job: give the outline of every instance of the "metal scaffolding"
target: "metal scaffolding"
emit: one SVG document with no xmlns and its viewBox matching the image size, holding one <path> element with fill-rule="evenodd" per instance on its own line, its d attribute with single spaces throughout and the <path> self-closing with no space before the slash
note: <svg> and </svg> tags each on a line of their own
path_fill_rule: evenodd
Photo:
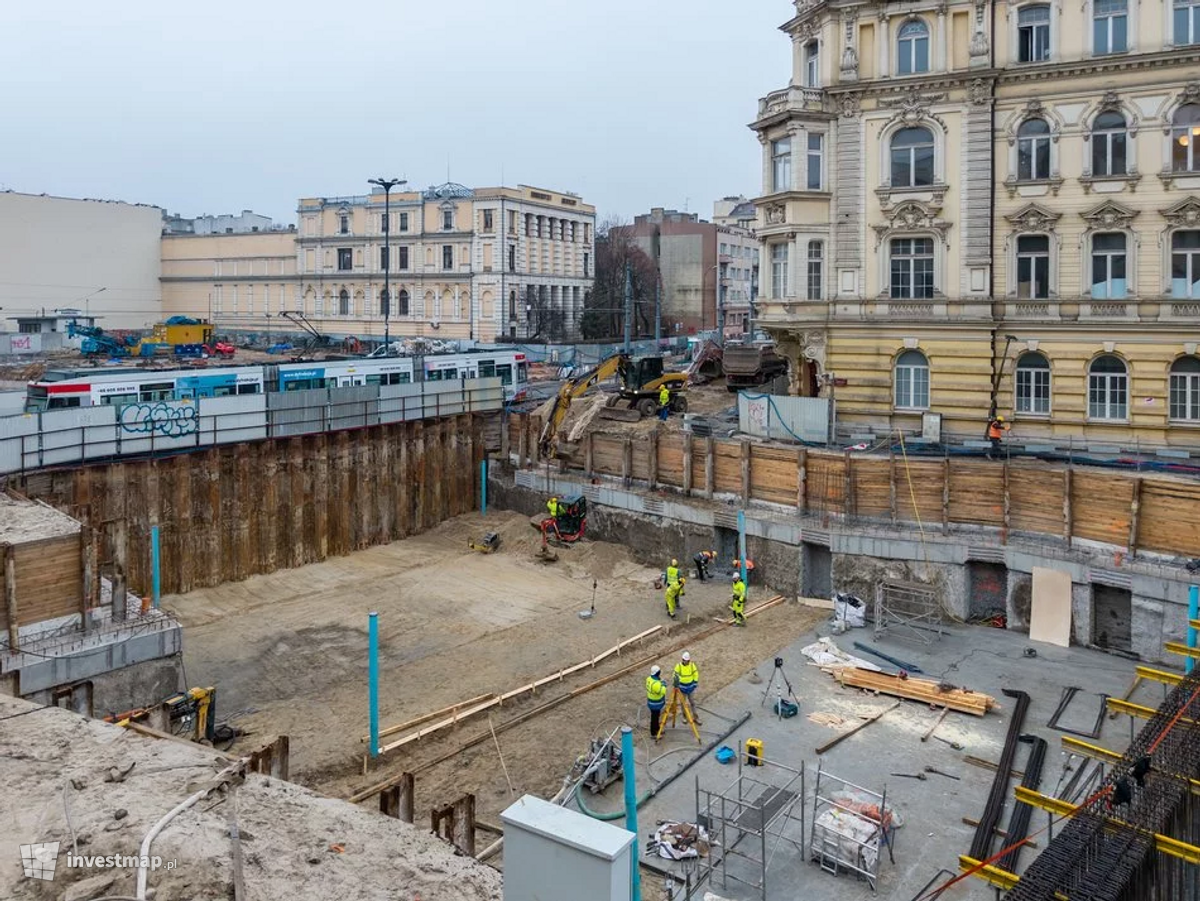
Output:
<svg viewBox="0 0 1200 901">
<path fill-rule="evenodd" d="M 807 859 L 817 862 L 823 870 L 835 876 L 850 871 L 866 880 L 873 892 L 876 888 L 881 854 L 885 848 L 893 865 L 895 832 L 894 813 L 887 805 L 886 788 L 882 794 L 862 787 L 823 770 L 823 764 L 819 760 L 814 794 L 812 822 Z"/>
<path fill-rule="evenodd" d="M 738 777 L 722 791 L 716 792 L 701 788 L 697 777 L 696 786 L 697 822 L 707 829 L 712 840 L 711 852 L 701 863 L 701 871 L 692 891 L 707 882 L 711 885 L 715 873 L 719 870 L 723 889 L 732 880 L 757 891 L 762 901 L 767 899 L 767 876 L 770 865 L 781 845 L 786 842 L 803 855 L 804 847 L 804 818 L 805 772 L 803 762 L 798 770 L 760 758 L 757 765 L 750 765 L 743 747 L 739 746 Z"/>
<path fill-rule="evenodd" d="M 925 644 L 929 644 L 943 634 L 944 611 L 935 591 L 928 586 L 918 583 L 895 581 L 884 581 L 877 585 L 873 614 L 875 638 L 879 638 L 892 626 L 906 631 L 897 637 L 913 637 Z"/>
</svg>

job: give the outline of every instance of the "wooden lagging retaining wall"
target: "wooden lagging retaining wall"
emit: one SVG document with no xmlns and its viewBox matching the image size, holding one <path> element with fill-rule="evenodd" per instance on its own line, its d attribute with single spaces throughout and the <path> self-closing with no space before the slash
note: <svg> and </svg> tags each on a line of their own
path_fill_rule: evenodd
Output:
<svg viewBox="0 0 1200 901">
<path fill-rule="evenodd" d="M 998 462 L 979 460 L 866 456 L 759 443 L 748 440 L 701 438 L 686 432 L 633 437 L 601 432 L 588 433 L 578 445 L 560 445 L 560 466 L 593 475 L 609 475 L 710 498 L 715 492 L 739 495 L 745 504 L 756 500 L 793 506 L 803 515 L 920 523 L 927 528 L 945 530 L 955 524 L 995 527 L 1005 541 L 1010 530 L 1044 534 L 1065 540 L 1086 539 L 1126 548 L 1130 554 L 1140 550 L 1200 558 L 1200 483 L 1175 477 L 1117 472 L 1028 461 Z M 541 423 L 536 416 L 515 414 L 509 419 L 509 444 L 524 467 L 534 460 Z"/>
<path fill-rule="evenodd" d="M 91 555 L 105 576 L 122 560 L 129 590 L 147 597 L 151 590 L 151 525 L 160 526 L 161 592 L 178 593 L 302 565 L 419 533 L 478 506 L 480 464 L 484 454 L 483 428 L 479 419 L 465 415 L 437 421 L 400 423 L 334 433 L 268 440 L 151 460 L 114 463 L 30 474 L 9 481 L 14 489 L 70 513 L 84 523 L 84 559 Z M 93 606 L 98 598 L 98 579 L 90 578 L 86 590 Z"/>
</svg>

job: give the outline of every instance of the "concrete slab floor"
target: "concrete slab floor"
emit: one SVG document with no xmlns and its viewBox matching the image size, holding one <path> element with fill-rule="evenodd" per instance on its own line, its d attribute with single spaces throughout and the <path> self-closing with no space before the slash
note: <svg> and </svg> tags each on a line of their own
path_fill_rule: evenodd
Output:
<svg viewBox="0 0 1200 901">
<path fill-rule="evenodd" d="M 926 676 L 987 693 L 999 700 L 1003 709 L 981 718 L 951 711 L 935 733 L 965 746 L 960 752 L 937 740 L 919 741 L 940 712 L 910 700 L 823 755 L 824 770 L 877 792 L 884 791 L 905 822 L 896 834 L 894 866 L 883 857 L 877 893 L 851 874 L 836 877 L 811 864 L 785 842 L 774 853 L 767 877 L 768 900 L 849 901 L 871 898 L 915 899 L 923 886 L 942 868 L 958 873 L 957 856 L 968 851 L 975 831 L 961 819 L 981 817 L 995 772 L 963 762 L 966 754 L 998 762 L 1015 702 L 1000 693 L 1005 688 L 1025 690 L 1031 697 L 1023 732 L 1042 736 L 1048 743 L 1041 790 L 1053 795 L 1067 758 L 1060 748 L 1062 733 L 1046 727 L 1066 686 L 1081 686 L 1061 724 L 1088 732 L 1095 722 L 1101 692 L 1120 697 L 1129 689 L 1135 663 L 1081 647 L 1064 649 L 1032 642 L 1025 635 L 985 627 L 957 626 L 931 645 L 885 637 L 875 642 L 870 626 L 834 638 L 843 649 L 888 666 L 853 649 L 855 639 L 922 667 Z M 792 768 L 806 767 L 805 828 L 810 828 L 818 758 L 814 749 L 895 700 L 841 687 L 799 653 L 816 635 L 799 640 L 779 653 L 800 703 L 800 715 L 781 721 L 769 712 L 776 693 L 761 703 L 774 667 L 772 658 L 714 696 L 698 696 L 706 745 L 746 710 L 753 716 L 723 743 L 733 748 L 752 736 L 764 741 L 766 758 Z M 640 847 L 661 820 L 694 821 L 696 778 L 708 790 L 719 791 L 736 780 L 736 764 L 720 766 L 710 754 L 654 797 L 639 811 Z M 685 762 L 689 755 L 675 753 L 646 767 L 646 757 L 696 745 L 686 727 L 670 731 L 659 747 L 649 747 L 643 724 L 637 742 L 639 792 L 671 775 L 673 761 Z M 1131 738 L 1128 718 L 1105 719 L 1097 744 L 1122 752 Z M 992 899 L 994 891 L 975 878 L 957 884 L 942 899 Z M 738 901 L 760 897 L 757 891 L 731 881 L 724 887 L 718 877 L 709 890 Z M 1162 699 L 1161 686 L 1142 685 L 1133 698 L 1153 707 Z M 927 765 L 961 777 L 959 781 L 928 773 L 925 781 L 895 777 L 891 773 L 921 773 Z M 832 728 L 807 719 L 814 712 L 841 716 L 846 724 Z M 766 781 L 781 785 L 789 776 L 767 766 L 758 772 Z M 1030 833 L 1045 828 L 1047 816 L 1038 810 L 1031 819 Z M 1024 849 L 1022 870 L 1048 842 L 1042 835 L 1037 850 Z M 661 898 L 661 879 L 653 879 L 642 896 Z M 1015 768 L 1021 771 L 1030 746 L 1018 747 Z M 999 828 L 1006 829 L 1013 805 L 1010 794 Z M 1023 657 L 1025 647 L 1035 647 L 1037 657 Z M 992 853 L 1002 848 L 997 837 Z M 741 871 L 756 880 L 755 871 Z"/>
</svg>

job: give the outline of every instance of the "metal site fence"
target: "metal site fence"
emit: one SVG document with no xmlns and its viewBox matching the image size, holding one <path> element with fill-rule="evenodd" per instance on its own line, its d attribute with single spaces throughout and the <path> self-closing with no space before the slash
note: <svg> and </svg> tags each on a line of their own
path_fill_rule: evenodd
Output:
<svg viewBox="0 0 1200 901">
<path fill-rule="evenodd" d="M 179 453 L 212 446 L 369 427 L 384 424 L 439 418 L 467 413 L 498 412 L 504 408 L 504 391 L 499 377 L 467 380 L 313 389 L 288 392 L 176 401 L 149 401 L 118 406 L 98 406 L 0 417 L 0 475 L 107 459 Z"/>
</svg>

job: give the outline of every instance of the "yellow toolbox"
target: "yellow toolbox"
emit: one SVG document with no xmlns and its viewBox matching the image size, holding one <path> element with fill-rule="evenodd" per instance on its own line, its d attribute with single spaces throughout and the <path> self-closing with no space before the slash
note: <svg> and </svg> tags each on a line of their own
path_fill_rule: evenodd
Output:
<svg viewBox="0 0 1200 901">
<path fill-rule="evenodd" d="M 762 739 L 750 738 L 745 741 L 745 749 L 747 764 L 751 766 L 762 766 L 764 759 L 764 745 Z"/>
</svg>

